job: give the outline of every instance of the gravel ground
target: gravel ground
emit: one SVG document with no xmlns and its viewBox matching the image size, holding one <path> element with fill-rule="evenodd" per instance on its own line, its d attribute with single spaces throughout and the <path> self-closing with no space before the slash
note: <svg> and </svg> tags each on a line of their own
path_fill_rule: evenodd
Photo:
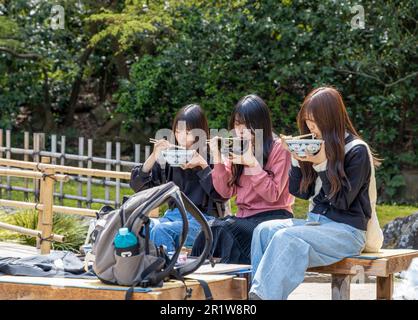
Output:
<svg viewBox="0 0 418 320">
<path fill-rule="evenodd" d="M 303 283 L 293 291 L 288 300 L 331 300 L 331 275 L 306 272 L 305 279 Z M 351 300 L 376 300 L 376 277 L 366 277 L 363 283 L 351 283 L 350 292 Z M 394 292 L 397 293 L 401 286 L 402 280 L 395 276 L 394 287 Z"/>
<path fill-rule="evenodd" d="M 331 300 L 331 287 L 330 283 L 324 283 L 304 282 L 289 296 L 289 300 Z M 376 300 L 375 284 L 371 283 L 365 283 L 363 284 L 351 284 L 351 300 Z"/>
</svg>

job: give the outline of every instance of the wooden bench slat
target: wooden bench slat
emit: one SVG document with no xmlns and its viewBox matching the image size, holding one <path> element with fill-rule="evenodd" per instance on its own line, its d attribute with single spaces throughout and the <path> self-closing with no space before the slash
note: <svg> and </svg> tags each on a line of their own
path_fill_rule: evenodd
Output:
<svg viewBox="0 0 418 320">
<path fill-rule="evenodd" d="M 306 271 L 313 272 L 333 274 L 350 275 L 356 275 L 362 269 L 366 275 L 380 276 L 384 277 L 387 276 L 387 260 L 385 259 L 372 260 L 358 259 L 348 258 L 334 264 L 327 266 L 310 268 Z"/>
<path fill-rule="evenodd" d="M 390 258 L 402 255 L 414 254 L 418 253 L 418 250 L 408 249 L 382 249 L 377 253 L 362 253 L 358 256 L 351 258 L 365 259 L 369 259 L 373 260 L 381 258 Z"/>
<path fill-rule="evenodd" d="M 392 250 L 383 250 L 378 254 L 378 258 L 372 259 L 365 259 L 363 255 L 362 259 L 357 257 L 347 258 L 334 264 L 328 266 L 316 267 L 308 269 L 308 271 L 313 272 L 336 274 L 356 275 L 362 269 L 366 275 L 383 277 L 387 277 L 394 273 L 400 272 L 407 269 L 413 259 L 418 257 L 418 250 Z M 372 257 L 372 254 L 367 254 Z"/>
<path fill-rule="evenodd" d="M 209 264 L 204 264 L 197 269 L 194 273 L 195 274 L 226 274 L 235 272 L 246 271 L 251 271 L 251 265 L 239 264 L 232 264 L 218 263 L 213 267 Z"/>
<path fill-rule="evenodd" d="M 107 299 L 125 299 L 125 294 L 129 287 L 107 285 L 102 283 L 98 280 L 82 279 L 56 278 L 11 276 L 0 276 L 0 299 L 14 300 L 20 299 L 63 300 L 80 299 L 87 300 L 92 299 L 96 300 Z M 189 275 L 188 277 L 193 279 L 186 280 L 187 286 L 193 290 L 191 299 L 205 300 L 203 289 L 195 279 L 201 279 L 207 281 L 213 295 L 214 299 L 224 300 L 235 299 L 247 299 L 247 281 L 243 278 L 239 278 L 229 275 Z M 166 282 L 162 288 L 152 288 L 148 289 L 136 288 L 133 297 L 134 300 L 161 299 L 169 299 L 179 300 L 183 299 L 185 295 L 185 289 L 184 285 L 181 281 L 174 280 Z"/>
</svg>

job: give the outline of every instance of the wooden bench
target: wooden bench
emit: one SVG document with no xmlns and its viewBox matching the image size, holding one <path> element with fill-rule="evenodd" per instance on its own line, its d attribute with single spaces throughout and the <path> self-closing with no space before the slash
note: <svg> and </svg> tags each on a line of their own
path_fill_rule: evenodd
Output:
<svg viewBox="0 0 418 320">
<path fill-rule="evenodd" d="M 350 300 L 350 284 L 352 280 L 362 280 L 362 276 L 376 276 L 376 296 L 378 300 L 388 300 L 392 299 L 393 293 L 393 280 L 394 274 L 406 270 L 414 258 L 418 258 L 418 250 L 402 249 L 381 249 L 379 253 L 364 253 L 358 256 L 345 259 L 337 263 L 327 266 L 313 268 L 309 268 L 307 272 L 314 272 L 326 274 L 331 274 L 331 278 L 332 300 Z M 223 266 L 218 269 L 224 271 L 221 273 L 228 273 L 234 270 L 233 274 L 239 275 L 240 271 L 244 271 L 243 277 L 247 279 L 248 287 L 248 292 L 251 286 L 251 265 L 221 264 Z M 210 266 L 204 265 L 199 269 L 204 271 L 208 274 L 215 274 L 219 272 L 211 270 Z M 190 248 L 185 250 L 190 253 Z"/>
<path fill-rule="evenodd" d="M 332 278 L 331 283 L 333 300 L 346 300 L 350 299 L 350 284 L 353 277 L 358 278 L 362 275 L 367 276 L 376 276 L 376 296 L 378 300 L 388 300 L 392 299 L 393 293 L 393 288 L 394 274 L 406 270 L 414 258 L 418 258 L 418 250 L 400 249 L 383 249 L 378 253 L 365 253 L 355 257 L 347 258 L 334 264 L 328 266 L 318 267 L 308 269 L 309 272 L 315 272 L 327 274 L 331 274 Z"/>
<path fill-rule="evenodd" d="M 128 288 L 123 286 L 108 285 L 95 278 L 91 279 L 76 279 L 56 277 L 39 277 L 9 276 L 5 275 L 0 277 L 0 300 L 19 300 L 24 299 L 55 300 L 70 300 L 75 299 L 92 300 L 125 299 L 125 293 Z M 237 276 L 233 273 L 243 270 L 243 267 L 250 268 L 250 266 L 218 264 L 213 268 L 209 265 L 203 265 L 194 273 L 187 276 L 186 284 L 188 288 L 192 288 L 192 295 L 189 299 L 196 300 L 205 300 L 203 289 L 197 280 L 205 280 L 208 284 L 214 299 L 219 300 L 246 300 L 248 297 L 248 283 L 246 278 Z M 164 283 L 163 287 L 159 288 L 135 288 L 132 300 L 182 300 L 185 296 L 185 286 L 181 281 L 173 280 Z"/>
<path fill-rule="evenodd" d="M 0 300 L 109 300 L 121 300 L 125 299 L 126 287 L 103 284 L 100 280 L 94 279 L 47 278 L 43 277 L 5 276 L 0 276 Z M 244 278 L 240 278 L 230 275 L 218 275 L 194 274 L 187 277 L 194 279 L 186 279 L 187 288 L 192 288 L 191 300 L 205 300 L 204 292 L 197 279 L 205 280 L 208 284 L 214 299 L 219 300 L 247 300 L 247 282 Z M 180 300 L 184 299 L 186 291 L 183 283 L 176 280 L 171 280 L 164 283 L 163 287 L 159 288 L 135 288 L 132 298 L 134 300 Z"/>
</svg>

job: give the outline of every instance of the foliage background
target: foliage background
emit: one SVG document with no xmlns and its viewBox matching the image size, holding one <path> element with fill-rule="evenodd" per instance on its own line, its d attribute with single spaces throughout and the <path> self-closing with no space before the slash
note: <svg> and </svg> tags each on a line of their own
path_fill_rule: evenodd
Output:
<svg viewBox="0 0 418 320">
<path fill-rule="evenodd" d="M 0 126 L 77 135 L 81 132 L 96 139 L 109 137 L 142 144 L 157 128 L 169 126 L 172 116 L 181 106 L 195 101 L 204 105 L 212 127 L 225 127 L 233 105 L 245 94 L 256 93 L 265 99 L 272 111 L 274 127 L 278 133 L 296 133 L 295 118 L 303 98 L 312 88 L 322 85 L 333 85 L 341 91 L 355 126 L 384 160 L 378 176 L 381 201 L 404 201 L 400 195 L 405 183 L 402 171 L 418 169 L 417 143 L 418 126 L 417 95 L 418 74 L 417 61 L 417 1 L 362 1 L 365 12 L 365 29 L 351 30 L 350 21 L 355 14 L 350 10 L 358 1 L 237 0 L 233 1 L 140 1 L 136 0 L 114 1 L 46 1 L 0 0 Z M 65 30 L 50 30 L 51 6 L 60 3 L 66 10 Z"/>
</svg>

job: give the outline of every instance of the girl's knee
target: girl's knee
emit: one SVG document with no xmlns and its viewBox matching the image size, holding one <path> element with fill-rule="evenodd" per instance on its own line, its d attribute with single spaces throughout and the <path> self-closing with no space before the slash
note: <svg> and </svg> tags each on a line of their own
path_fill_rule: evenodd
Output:
<svg viewBox="0 0 418 320">
<path fill-rule="evenodd" d="M 169 223 L 159 223 L 161 224 L 154 225 L 152 229 L 151 227 L 150 233 L 151 237 L 158 234 L 169 234 L 171 229 Z"/>
<path fill-rule="evenodd" d="M 261 241 L 265 242 L 267 239 L 270 232 L 270 228 L 268 224 L 262 223 L 261 223 L 254 229 L 252 239 L 253 237 L 253 241 Z"/>
<path fill-rule="evenodd" d="M 272 238 L 275 241 L 283 241 L 296 238 L 297 237 L 295 233 L 293 228 L 284 228 L 277 230 L 274 234 Z"/>
</svg>

